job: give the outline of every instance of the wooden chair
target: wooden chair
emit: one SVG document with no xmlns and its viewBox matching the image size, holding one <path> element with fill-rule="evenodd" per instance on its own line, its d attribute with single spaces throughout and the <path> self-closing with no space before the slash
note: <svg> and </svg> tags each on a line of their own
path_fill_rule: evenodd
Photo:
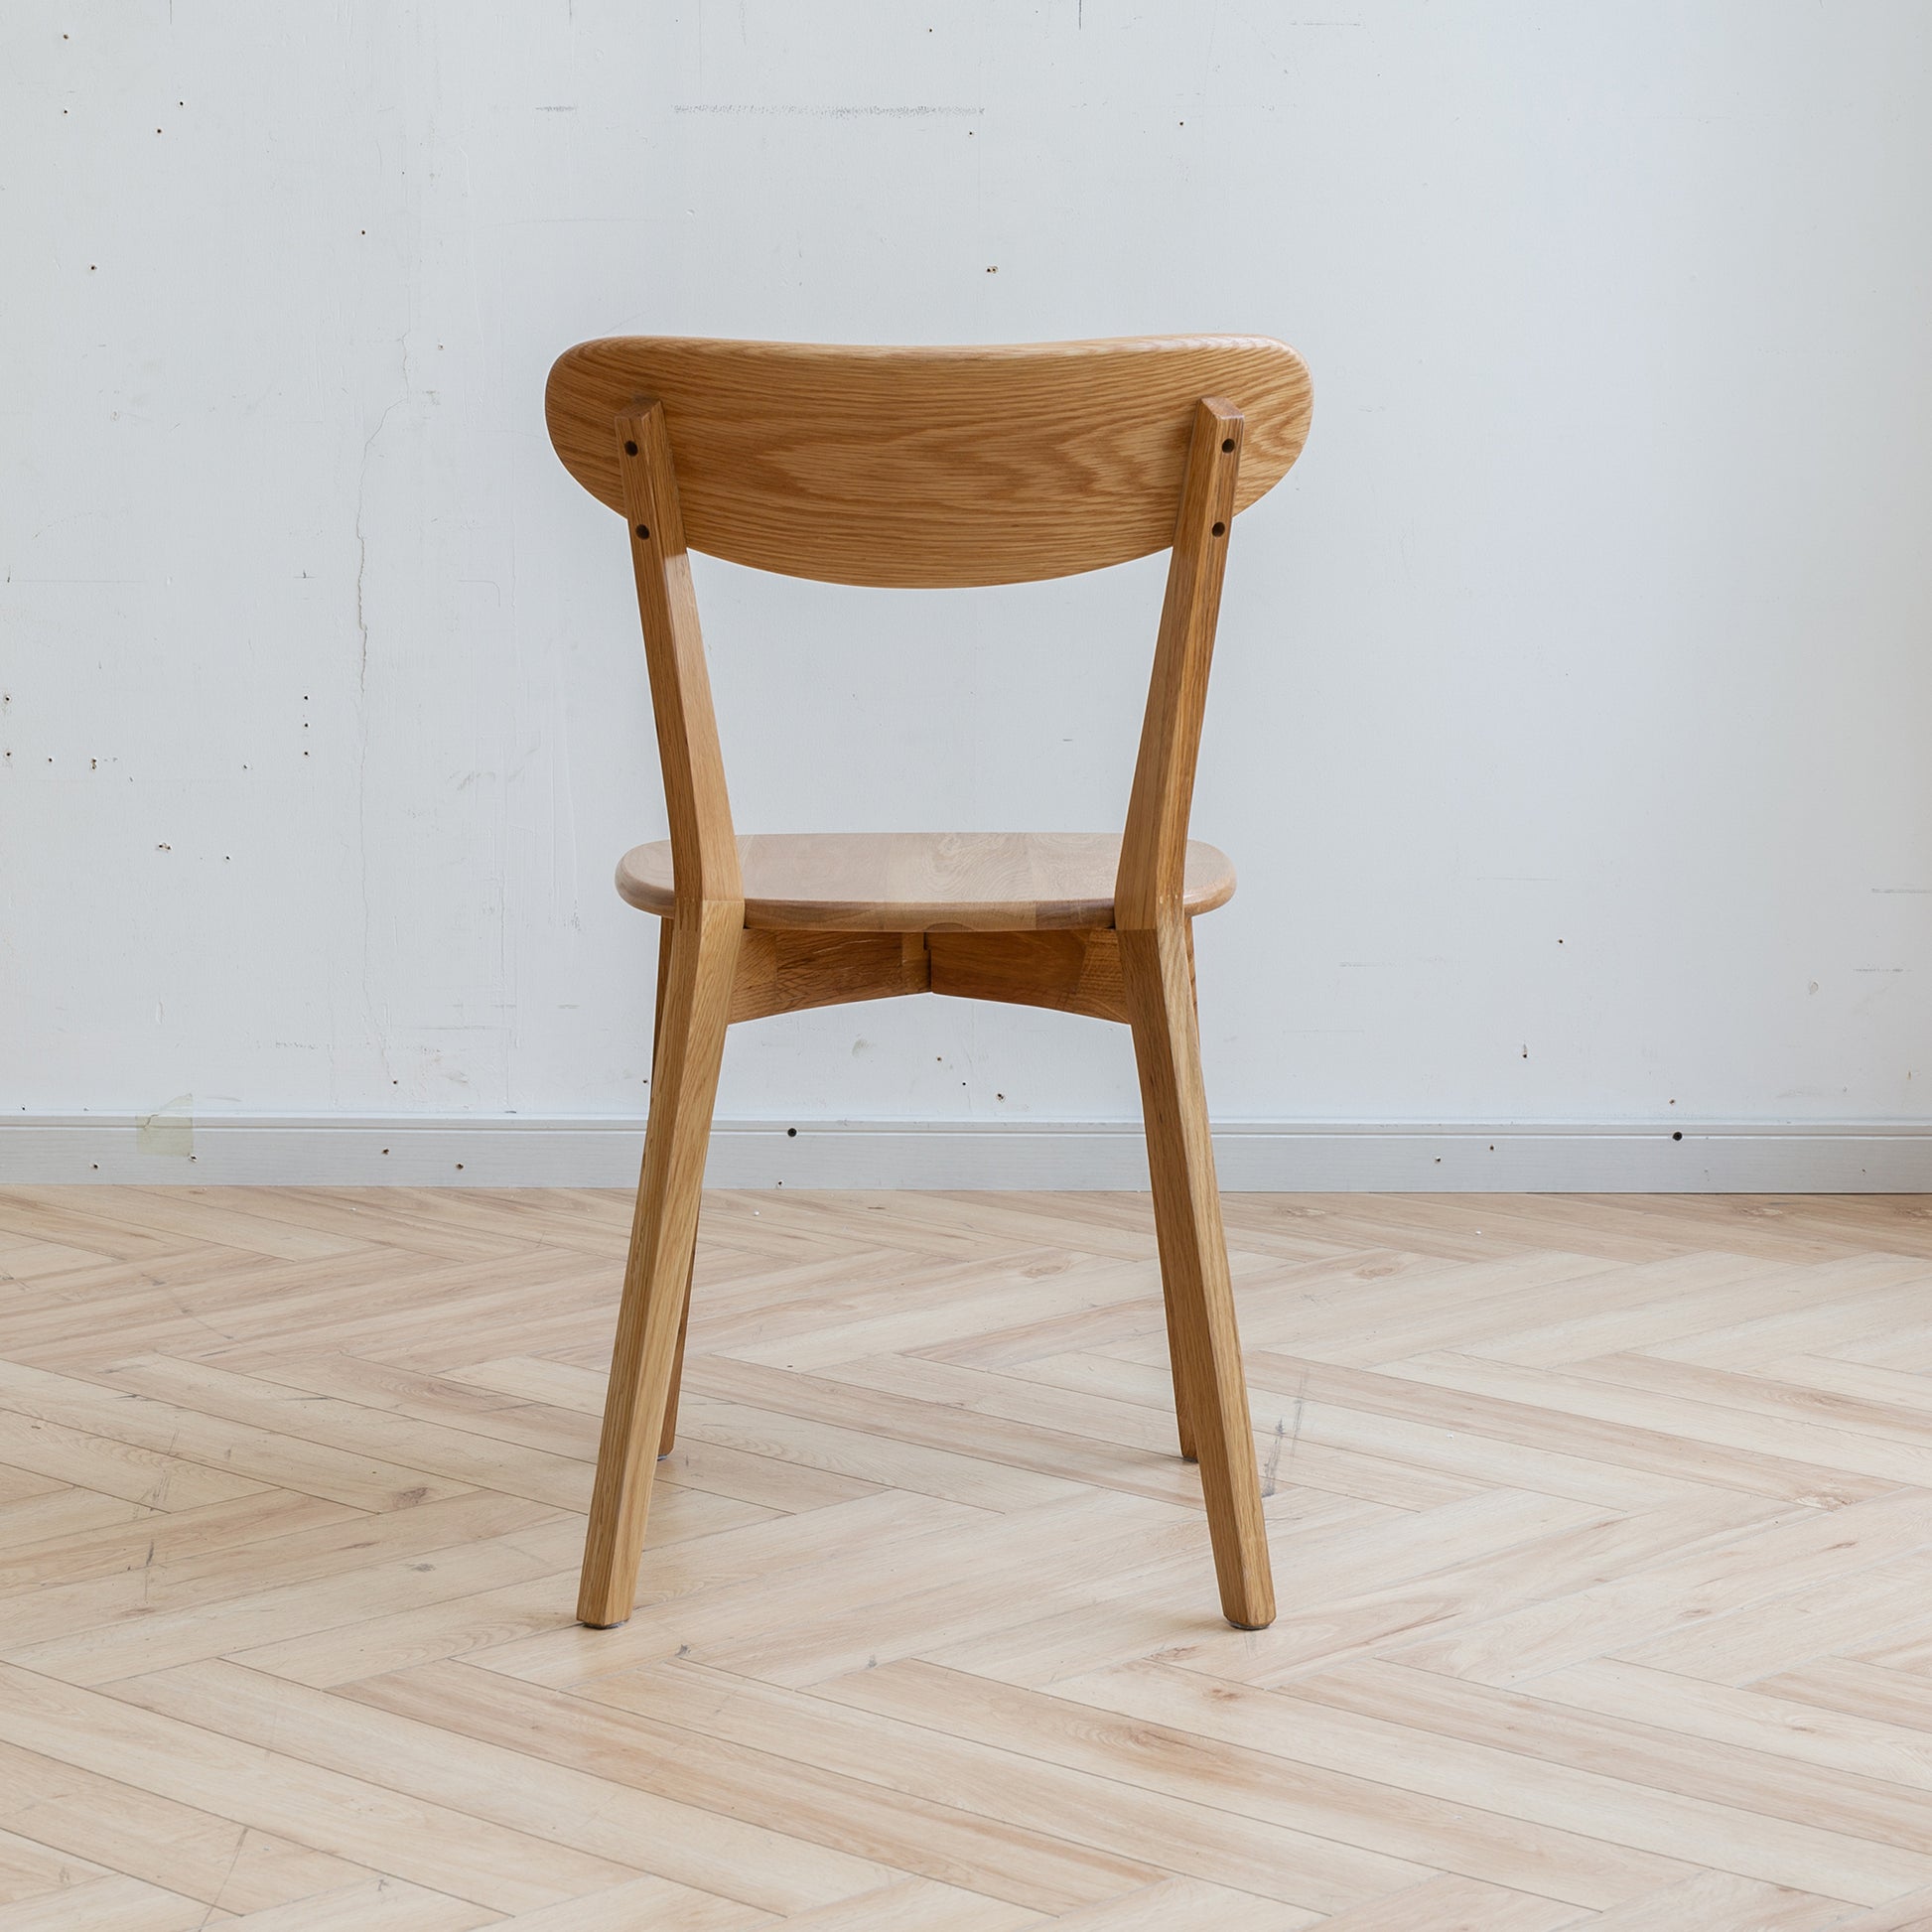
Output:
<svg viewBox="0 0 1932 1932">
<path fill-rule="evenodd" d="M 656 1453 L 672 1445 L 703 1167 L 727 1024 L 790 1010 L 930 991 L 1101 1016 L 1131 1026 L 1143 1101 L 1181 1452 L 1199 1462 L 1223 1613 L 1237 1627 L 1266 1627 L 1276 1610 L 1198 1054 L 1190 920 L 1231 897 L 1234 875 L 1221 853 L 1186 836 L 1226 549 L 1233 517 L 1279 482 L 1302 450 L 1311 410 L 1308 371 L 1293 350 L 1269 339 L 1201 337 L 981 348 L 835 347 L 677 339 L 610 339 L 572 347 L 551 370 L 545 406 L 553 446 L 573 477 L 628 523 L 671 837 L 626 854 L 617 876 L 624 899 L 663 918 L 648 1127 L 589 1524 L 578 1616 L 592 1627 L 622 1623 L 632 1607 Z M 689 565 L 691 548 L 773 572 L 854 585 L 949 587 L 1042 580 L 1114 565 L 1173 546 L 1125 835 L 734 836 Z"/>
</svg>

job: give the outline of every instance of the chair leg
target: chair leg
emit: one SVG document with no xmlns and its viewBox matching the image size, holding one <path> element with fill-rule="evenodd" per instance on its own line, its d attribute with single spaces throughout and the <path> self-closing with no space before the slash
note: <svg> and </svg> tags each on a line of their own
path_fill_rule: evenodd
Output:
<svg viewBox="0 0 1932 1932">
<path fill-rule="evenodd" d="M 646 1141 L 610 1379 L 580 1590 L 578 1618 L 596 1628 L 626 1621 L 632 1607 L 650 1498 L 654 1452 L 662 1438 L 672 1367 L 692 1259 L 704 1164 L 743 917 L 742 904 L 706 904 L 672 926 Z"/>
<path fill-rule="evenodd" d="M 1156 1223 L 1173 1392 L 1180 1457 L 1188 1462 L 1198 1460 L 1183 1369 L 1182 1316 L 1178 1285 L 1183 1279 L 1183 1263 L 1172 1253 L 1181 1224 L 1175 1217 L 1157 1214 Z M 1185 921 L 1188 961 L 1189 1012 L 1194 1015 L 1196 1036 L 1198 1032 L 1197 1009 L 1194 998 L 1192 919 Z"/>
<path fill-rule="evenodd" d="M 660 1460 L 674 1450 L 695 1262 L 695 1236 L 692 1263 L 687 1270 L 683 1304 L 657 1453 Z M 667 918 L 662 921 L 658 951 L 653 1027 L 653 1069 L 661 1046 L 663 1012 L 671 955 L 672 921 Z"/>
<path fill-rule="evenodd" d="M 1171 1255 L 1173 1233 L 1173 1219 L 1157 1211 L 1157 1244 L 1159 1249 L 1171 1372 L 1180 1458 L 1192 1462 L 1198 1459 L 1184 1371 L 1183 1315 L 1179 1299 L 1182 1263 Z"/>
<path fill-rule="evenodd" d="M 657 1454 L 660 1459 L 671 1454 L 675 1447 L 679 1403 L 690 1312 L 695 1254 L 695 1240 L 693 1260 L 687 1267 L 682 1303 L 682 1311 L 669 1377 L 663 1420 L 658 1443 Z"/>
<path fill-rule="evenodd" d="M 1201 1475 L 1223 1612 L 1235 1627 L 1264 1628 L 1275 1619 L 1273 1583 L 1199 1060 L 1186 922 L 1179 915 L 1151 929 L 1122 930 L 1119 945 L 1137 1058 L 1182 1429 L 1190 1427 Z"/>
</svg>

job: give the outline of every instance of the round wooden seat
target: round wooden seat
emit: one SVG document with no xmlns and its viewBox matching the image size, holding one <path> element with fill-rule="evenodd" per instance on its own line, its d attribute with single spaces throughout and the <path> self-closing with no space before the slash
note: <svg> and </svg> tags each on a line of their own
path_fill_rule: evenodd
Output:
<svg viewBox="0 0 1932 1932">
<path fill-rule="evenodd" d="M 892 931 L 1087 929 L 1112 927 L 1121 837 L 1113 834 L 891 834 L 746 835 L 738 838 L 748 928 Z M 616 880 L 621 897 L 637 908 L 668 917 L 673 909 L 671 847 L 664 840 L 633 848 L 620 862 Z M 1205 842 L 1188 841 L 1183 903 L 1189 914 L 1213 909 L 1232 897 L 1236 876 L 1226 856 Z"/>
</svg>

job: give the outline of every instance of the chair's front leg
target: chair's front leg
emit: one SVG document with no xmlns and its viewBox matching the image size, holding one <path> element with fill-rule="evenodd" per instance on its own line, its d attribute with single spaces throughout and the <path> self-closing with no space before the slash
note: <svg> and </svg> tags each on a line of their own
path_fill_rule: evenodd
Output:
<svg viewBox="0 0 1932 1932">
<path fill-rule="evenodd" d="M 671 926 L 645 1148 L 611 1372 L 580 1590 L 579 1619 L 597 1628 L 622 1623 L 630 1614 L 646 1524 L 655 1454 L 664 1432 L 668 1397 L 689 1281 L 705 1159 L 743 918 L 742 902 L 714 900 L 677 917 Z"/>
<path fill-rule="evenodd" d="M 1200 1067 L 1186 919 L 1178 911 L 1149 928 L 1120 931 L 1121 961 L 1134 1035 L 1183 1443 L 1189 1433 L 1201 1475 L 1223 1611 L 1237 1627 L 1265 1628 L 1277 1611 Z"/>
</svg>

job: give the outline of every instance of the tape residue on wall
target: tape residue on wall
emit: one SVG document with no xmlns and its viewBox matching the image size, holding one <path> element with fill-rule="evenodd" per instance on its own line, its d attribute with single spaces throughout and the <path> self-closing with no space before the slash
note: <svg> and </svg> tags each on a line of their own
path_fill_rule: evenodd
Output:
<svg viewBox="0 0 1932 1932">
<path fill-rule="evenodd" d="M 136 1118 L 136 1147 L 141 1154 L 188 1160 L 194 1158 L 194 1097 L 192 1093 L 178 1096 L 150 1115 Z"/>
</svg>

